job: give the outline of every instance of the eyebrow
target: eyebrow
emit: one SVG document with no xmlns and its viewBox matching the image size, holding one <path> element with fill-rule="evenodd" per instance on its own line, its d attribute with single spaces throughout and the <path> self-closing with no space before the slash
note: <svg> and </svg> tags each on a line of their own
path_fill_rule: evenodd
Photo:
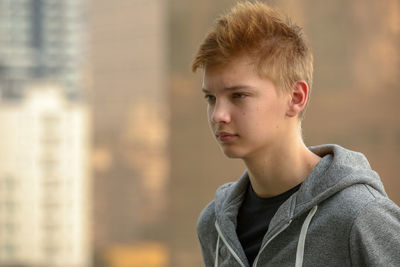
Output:
<svg viewBox="0 0 400 267">
<path fill-rule="evenodd" d="M 238 86 L 226 87 L 221 90 L 226 91 L 233 91 L 243 89 L 253 89 L 253 87 L 245 85 L 236 85 Z M 205 93 L 209 93 L 211 92 L 204 88 L 202 88 L 202 91 Z"/>
</svg>

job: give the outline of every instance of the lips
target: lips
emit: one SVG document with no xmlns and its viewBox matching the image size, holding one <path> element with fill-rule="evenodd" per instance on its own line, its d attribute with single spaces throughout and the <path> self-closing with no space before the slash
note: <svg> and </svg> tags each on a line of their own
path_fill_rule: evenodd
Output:
<svg viewBox="0 0 400 267">
<path fill-rule="evenodd" d="M 233 134 L 228 132 L 221 131 L 217 131 L 219 132 L 216 132 L 216 137 L 219 141 L 223 142 L 227 142 L 232 140 L 236 138 L 237 138 L 238 135 L 237 134 Z"/>
</svg>

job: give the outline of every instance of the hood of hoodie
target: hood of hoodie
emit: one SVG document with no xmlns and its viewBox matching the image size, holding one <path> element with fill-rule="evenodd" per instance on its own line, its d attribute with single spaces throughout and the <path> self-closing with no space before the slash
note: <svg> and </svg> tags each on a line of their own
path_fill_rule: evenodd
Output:
<svg viewBox="0 0 400 267">
<path fill-rule="evenodd" d="M 273 232 L 275 228 L 309 211 L 313 207 L 335 194 L 346 188 L 356 184 L 367 184 L 373 188 L 382 195 L 386 196 L 384 188 L 378 174 L 372 170 L 368 161 L 362 153 L 352 151 L 337 145 L 322 145 L 308 148 L 322 158 L 309 174 L 303 182 L 299 190 L 295 193 L 285 202 L 282 205 L 271 221 L 268 233 Z M 246 170 L 237 182 L 227 184 L 219 188 L 216 193 L 215 202 L 215 210 L 216 220 L 226 234 L 227 238 L 231 240 L 233 244 L 237 244 L 236 235 L 228 233 L 235 231 L 237 214 L 245 194 L 249 180 Z M 235 249 L 241 255 L 239 247 Z"/>
</svg>

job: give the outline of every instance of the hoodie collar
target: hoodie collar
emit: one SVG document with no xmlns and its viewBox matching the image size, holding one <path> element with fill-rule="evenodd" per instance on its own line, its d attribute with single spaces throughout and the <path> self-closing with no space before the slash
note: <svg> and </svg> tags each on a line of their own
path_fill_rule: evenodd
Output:
<svg viewBox="0 0 400 267">
<path fill-rule="evenodd" d="M 300 212 L 304 208 L 306 209 L 319 203 L 350 186 L 357 184 L 366 184 L 371 186 L 383 195 L 386 195 L 383 185 L 377 173 L 371 169 L 369 162 L 363 154 L 349 150 L 337 145 L 323 145 L 308 148 L 313 152 L 323 158 L 316 167 L 312 170 L 303 183 L 302 187 L 300 188 L 296 203 L 296 212 Z"/>
<path fill-rule="evenodd" d="M 283 221 L 287 221 L 304 213 L 314 206 L 340 191 L 354 184 L 368 184 L 374 188 L 383 195 L 386 195 L 381 181 L 377 173 L 371 169 L 369 162 L 363 154 L 349 150 L 337 145 L 327 144 L 329 145 L 314 146 L 308 148 L 314 153 L 318 155 L 322 158 L 309 174 L 298 191 L 291 196 L 287 201 L 283 203 L 272 220 L 270 226 L 276 225 Z M 215 210 L 218 224 L 223 224 L 229 221 L 233 223 L 232 227 L 236 227 L 236 219 L 239 209 L 244 197 L 249 181 L 247 170 L 245 171 L 237 182 L 226 184 L 217 190 L 215 200 Z"/>
</svg>

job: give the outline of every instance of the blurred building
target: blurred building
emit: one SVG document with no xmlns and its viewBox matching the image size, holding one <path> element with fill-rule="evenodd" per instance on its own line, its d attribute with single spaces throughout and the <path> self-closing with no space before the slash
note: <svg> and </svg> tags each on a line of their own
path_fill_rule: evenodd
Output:
<svg viewBox="0 0 400 267">
<path fill-rule="evenodd" d="M 166 0 L 117 0 L 113 1 L 103 0 L 95 0 L 91 7 L 91 43 L 93 79 L 94 135 L 93 167 L 95 180 L 94 187 L 94 226 L 95 266 L 123 266 L 127 262 L 133 266 L 155 266 L 148 256 L 129 256 L 130 250 L 135 255 L 159 255 L 153 246 L 141 246 L 142 242 L 155 244 L 159 247 L 165 247 L 165 238 L 168 234 L 166 226 L 168 202 L 167 188 L 169 181 L 170 160 L 169 155 L 169 92 L 167 59 L 168 47 L 168 17 Z M 158 266 L 165 266 L 165 261 L 159 261 Z"/>
<path fill-rule="evenodd" d="M 25 266 L 91 266 L 91 254 L 89 226 L 90 211 L 89 148 L 89 126 L 90 120 L 88 108 L 81 100 L 86 97 L 87 77 L 86 57 L 87 52 L 86 23 L 86 0 L 0 0 L 0 162 L 0 266 L 20 265 Z"/>
<path fill-rule="evenodd" d="M 33 81 L 40 80 L 50 80 L 59 83 L 69 98 L 80 98 L 82 94 L 82 82 L 84 78 L 81 66 L 84 61 L 83 55 L 86 49 L 86 38 L 84 34 L 85 27 L 84 0 L 0 0 L 0 85 L 3 98 L 14 99 L 22 98 L 27 86 Z"/>
<path fill-rule="evenodd" d="M 0 266 L 41 266 L 86 267 L 91 266 L 90 221 L 90 198 L 89 143 L 90 137 L 88 108 L 79 103 L 67 101 L 62 89 L 49 86 L 39 86 L 35 88 L 29 88 L 26 98 L 20 102 L 0 102 L 0 109 L 0 236 Z"/>
</svg>

